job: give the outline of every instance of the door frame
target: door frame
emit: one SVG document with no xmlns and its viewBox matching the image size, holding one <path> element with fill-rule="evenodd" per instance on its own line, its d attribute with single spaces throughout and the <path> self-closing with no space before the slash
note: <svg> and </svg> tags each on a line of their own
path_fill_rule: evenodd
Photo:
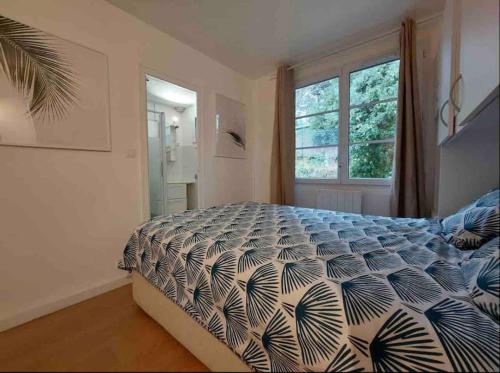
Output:
<svg viewBox="0 0 500 373">
<path fill-rule="evenodd" d="M 197 180 L 197 192 L 198 208 L 205 208 L 205 192 L 204 187 L 206 178 L 205 171 L 205 166 L 203 154 L 206 145 L 202 140 L 204 137 L 204 119 L 203 115 L 204 111 L 203 103 L 204 93 L 202 88 L 195 84 L 178 79 L 140 64 L 139 73 L 140 119 L 139 137 L 140 161 L 140 170 L 142 194 L 142 200 L 140 212 L 142 220 L 150 220 L 149 179 L 148 145 L 147 120 L 147 97 L 146 76 L 149 75 L 154 77 L 190 90 L 196 92 L 196 130 L 198 167 Z"/>
</svg>

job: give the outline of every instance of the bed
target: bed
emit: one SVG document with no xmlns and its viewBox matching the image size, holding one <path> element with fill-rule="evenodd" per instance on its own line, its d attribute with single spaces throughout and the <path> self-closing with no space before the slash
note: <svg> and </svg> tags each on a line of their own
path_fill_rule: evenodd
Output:
<svg viewBox="0 0 500 373">
<path fill-rule="evenodd" d="M 458 218 L 444 223 L 435 219 L 388 218 L 251 202 L 229 204 L 157 218 L 142 224 L 132 234 L 124 251 L 121 268 L 133 272 L 134 300 L 212 370 L 225 371 L 499 371 L 498 286 L 498 229 L 475 250 L 466 250 L 445 234 L 459 235 Z M 484 296 L 492 294 L 495 298 L 484 300 Z M 464 242 L 471 244 L 468 235 Z"/>
</svg>

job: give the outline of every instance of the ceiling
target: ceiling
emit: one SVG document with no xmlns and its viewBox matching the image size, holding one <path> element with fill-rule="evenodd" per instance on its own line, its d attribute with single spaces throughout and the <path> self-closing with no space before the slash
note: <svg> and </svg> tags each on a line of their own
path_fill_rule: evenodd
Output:
<svg viewBox="0 0 500 373">
<path fill-rule="evenodd" d="M 425 17 L 441 11 L 444 5 L 444 0 L 107 0 L 118 7 L 198 50 L 225 65 L 251 78 L 256 78 L 272 72 L 279 63 L 296 63 L 344 44 L 354 36 L 359 36 L 373 34 L 374 30 L 383 31 L 396 27 L 404 16 L 410 14 L 417 18 Z"/>
<path fill-rule="evenodd" d="M 154 101 L 158 101 L 173 107 L 181 107 L 186 108 L 195 103 L 196 101 L 196 94 L 195 92 L 176 85 L 148 75 L 147 78 L 147 91 L 148 97 Z"/>
</svg>

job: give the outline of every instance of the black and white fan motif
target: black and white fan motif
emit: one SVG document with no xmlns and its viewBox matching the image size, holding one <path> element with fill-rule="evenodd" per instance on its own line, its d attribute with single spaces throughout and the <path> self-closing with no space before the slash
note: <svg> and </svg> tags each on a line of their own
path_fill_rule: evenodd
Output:
<svg viewBox="0 0 500 373">
<path fill-rule="evenodd" d="M 137 271 L 217 338 L 231 348 L 244 362 L 257 371 L 498 371 L 499 352 L 498 287 L 498 244 L 473 253 L 459 251 L 439 237 L 436 220 L 387 218 L 247 202 L 189 211 L 171 216 L 157 218 L 138 227 L 131 237 L 124 251 L 123 269 Z"/>
</svg>

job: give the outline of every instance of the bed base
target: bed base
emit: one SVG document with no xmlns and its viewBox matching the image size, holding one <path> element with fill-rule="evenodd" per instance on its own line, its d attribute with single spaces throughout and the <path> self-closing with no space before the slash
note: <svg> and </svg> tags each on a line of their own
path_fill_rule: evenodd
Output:
<svg viewBox="0 0 500 373">
<path fill-rule="evenodd" d="M 212 371 L 229 372 L 250 372 L 251 370 L 235 353 L 190 317 L 177 305 L 169 299 L 140 275 L 134 271 L 132 275 L 133 293 L 133 299 L 146 313 L 156 321 L 170 334 Z"/>
</svg>

